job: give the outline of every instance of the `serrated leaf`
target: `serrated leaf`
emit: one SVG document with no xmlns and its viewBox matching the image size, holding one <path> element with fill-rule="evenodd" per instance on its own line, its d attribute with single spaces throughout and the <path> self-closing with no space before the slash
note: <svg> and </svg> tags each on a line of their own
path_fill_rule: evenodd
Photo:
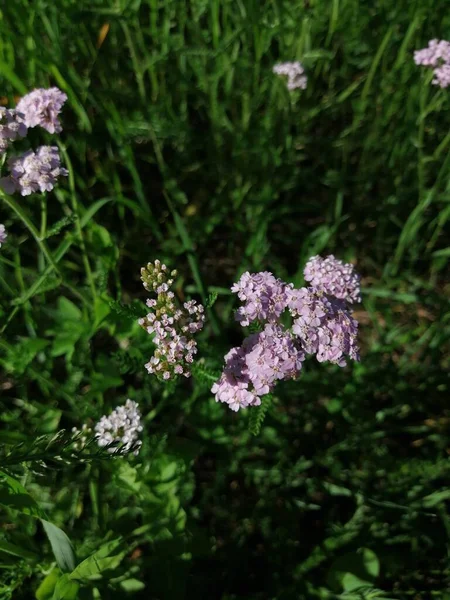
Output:
<svg viewBox="0 0 450 600">
<path fill-rule="evenodd" d="M 72 213 L 72 215 L 65 216 L 59 220 L 51 227 L 47 231 L 45 238 L 46 239 L 58 234 L 66 227 L 70 225 L 75 222 L 76 217 Z"/>
</svg>

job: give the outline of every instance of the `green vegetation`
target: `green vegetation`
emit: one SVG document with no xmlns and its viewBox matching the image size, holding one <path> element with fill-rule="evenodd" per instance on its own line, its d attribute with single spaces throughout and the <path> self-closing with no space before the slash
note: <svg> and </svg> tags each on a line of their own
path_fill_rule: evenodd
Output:
<svg viewBox="0 0 450 600">
<path fill-rule="evenodd" d="M 413 64 L 413 52 L 433 38 L 449 38 L 450 17 L 446 0 L 142 0 L 12 0 L 0 8 L 0 101 L 6 105 L 35 87 L 57 86 L 68 94 L 60 137 L 36 134 L 36 141 L 57 139 L 70 175 L 50 195 L 0 198 L 0 220 L 9 232 L 0 252 L 0 598 L 19 600 L 104 599 L 330 600 L 450 598 L 450 465 L 449 461 L 450 283 L 450 92 L 431 85 L 428 71 Z M 356 312 L 361 332 L 362 362 L 344 368 L 307 362 L 300 381 L 281 383 L 259 413 L 233 412 L 215 401 L 210 389 L 223 364 L 223 355 L 243 338 L 232 314 L 238 303 L 228 290 L 243 270 L 267 270 L 300 286 L 305 260 L 318 252 L 354 262 L 363 279 L 363 304 Z M 210 307 L 191 380 L 162 383 L 143 368 L 153 351 L 151 339 L 135 321 L 147 312 L 139 268 L 157 258 L 179 272 L 177 294 L 202 301 Z M 71 428 L 93 423 L 129 398 L 139 403 L 144 419 L 140 456 L 108 458 L 95 444 L 77 452 L 70 441 Z M 271 69 L 278 60 L 302 60 L 308 75 L 308 89 L 291 93 Z"/>
</svg>

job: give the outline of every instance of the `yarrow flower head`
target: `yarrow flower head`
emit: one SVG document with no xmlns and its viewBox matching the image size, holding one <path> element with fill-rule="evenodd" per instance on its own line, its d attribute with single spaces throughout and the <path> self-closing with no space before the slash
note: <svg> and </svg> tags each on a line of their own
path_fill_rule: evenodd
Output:
<svg viewBox="0 0 450 600">
<path fill-rule="evenodd" d="M 326 294 L 351 303 L 351 304 L 361 302 L 360 287 L 360 276 L 356 273 L 353 265 L 349 263 L 344 263 L 332 255 L 328 255 L 325 259 L 319 256 L 315 256 L 309 259 L 305 266 L 304 273 L 305 280 L 312 286 L 320 290 Z"/>
<path fill-rule="evenodd" d="M 5 242 L 7 238 L 7 234 L 5 226 L 2 224 L 0 224 L 0 248 L 4 242 L 5 244 Z"/>
<path fill-rule="evenodd" d="M 313 286 L 295 289 L 293 285 L 285 283 L 268 272 L 252 274 L 246 272 L 232 288 L 244 305 L 237 311 L 237 320 L 245 326 L 257 320 L 263 328 L 259 333 L 253 333 L 245 339 L 241 347 L 232 348 L 225 358 L 225 366 L 219 380 L 211 387 L 217 401 L 225 403 L 234 411 L 261 404 L 261 398 L 272 391 L 278 381 L 298 378 L 306 355 L 314 355 L 319 362 L 327 361 L 345 367 L 347 357 L 353 360 L 359 360 L 359 350 L 357 341 L 358 323 L 351 315 L 348 304 L 360 301 L 359 278 L 352 266 L 343 263 L 333 256 L 323 259 L 318 256 L 310 258 L 305 269 L 305 279 L 312 282 Z M 291 320 L 291 326 L 286 326 L 286 319 Z"/>
<path fill-rule="evenodd" d="M 125 452 L 132 452 L 136 455 L 138 454 L 142 443 L 139 439 L 139 434 L 143 428 L 140 423 L 141 419 L 141 415 L 137 403 L 127 398 L 126 404 L 118 407 L 108 416 L 103 416 L 94 428 L 98 445 L 103 447 L 113 443 L 119 444 L 118 448 Z M 112 447 L 107 450 L 112 453 L 116 452 L 116 447 Z"/>
<path fill-rule="evenodd" d="M 320 290 L 316 288 L 302 288 L 298 290 L 291 290 L 289 296 L 289 311 L 294 318 L 292 331 L 300 340 L 304 351 L 308 354 L 314 354 L 319 362 L 327 361 L 342 366 L 346 365 L 345 357 L 349 356 L 352 360 L 359 360 L 359 352 L 357 341 L 358 323 L 350 314 L 345 303 L 332 297 L 328 297 Z"/>
<path fill-rule="evenodd" d="M 440 40 L 434 39 L 429 41 L 428 47 L 414 52 L 414 60 L 417 65 L 419 65 L 433 68 L 434 77 L 432 83 L 442 88 L 447 88 L 450 84 L 450 42 L 445 40 Z"/>
<path fill-rule="evenodd" d="M 34 90 L 23 97 L 17 105 L 16 109 L 23 114 L 26 125 L 31 128 L 39 126 L 45 129 L 50 133 L 60 133 L 62 129 L 58 116 L 68 96 L 56 87 L 47 89 L 41 88 Z"/>
<path fill-rule="evenodd" d="M 239 298 L 244 304 L 236 313 L 236 318 L 243 326 L 247 326 L 254 320 L 276 322 L 286 307 L 286 289 L 290 286 L 280 280 L 275 278 L 271 272 L 263 272 L 252 274 L 245 272 L 241 277 L 237 283 L 232 286 L 231 291 L 237 294 Z"/>
<path fill-rule="evenodd" d="M 26 136 L 27 134 L 27 127 L 24 121 L 24 115 L 17 110 L 0 107 L 0 155 L 4 153 L 9 145 L 10 142 Z"/>
<path fill-rule="evenodd" d="M 239 348 L 233 348 L 225 357 L 225 368 L 218 382 L 213 385 L 212 390 L 216 397 L 216 401 L 227 403 L 233 411 L 250 406 L 257 406 L 261 404 L 261 396 L 271 392 L 278 380 L 295 378 L 299 376 L 305 356 L 301 347 L 290 332 L 286 331 L 279 325 L 267 324 L 262 332 L 250 335 Z"/>
<path fill-rule="evenodd" d="M 274 73 L 281 76 L 287 76 L 288 80 L 287 85 L 288 90 L 301 89 L 306 89 L 307 85 L 307 77 L 305 73 L 303 65 L 300 62 L 296 61 L 292 62 L 279 63 L 273 66 L 273 71 Z"/>
<path fill-rule="evenodd" d="M 127 398 L 125 405 L 119 406 L 108 416 L 104 415 L 93 428 L 84 424 L 80 430 L 75 427 L 71 430 L 76 438 L 75 447 L 80 450 L 87 444 L 88 438 L 94 436 L 98 446 L 102 447 L 114 445 L 108 448 L 108 452 L 112 454 L 119 452 L 122 454 L 133 452 L 134 456 L 138 454 L 142 443 L 139 439 L 139 435 L 143 428 L 141 424 L 141 416 L 138 403 Z"/>
<path fill-rule="evenodd" d="M 154 354 L 150 360 L 145 366 L 150 374 L 155 374 L 164 380 L 170 379 L 178 375 L 191 376 L 190 367 L 197 352 L 197 343 L 193 336 L 202 329 L 205 319 L 203 306 L 194 300 L 187 301 L 181 305 L 177 305 L 172 287 L 175 278 L 178 273 L 174 270 L 169 272 L 166 266 L 157 260 L 153 263 L 148 263 L 147 267 L 141 269 L 141 277 L 145 289 L 156 294 L 156 298 L 148 299 L 147 304 L 150 310 L 146 317 L 139 319 L 139 324 L 149 333 L 154 335 L 153 340 L 156 346 Z"/>
<path fill-rule="evenodd" d="M 51 191 L 54 187 L 59 177 L 68 175 L 68 170 L 60 166 L 60 157 L 57 147 L 45 146 L 40 146 L 36 152 L 30 150 L 19 156 L 8 158 L 8 165 L 10 172 L 10 176 L 0 179 L 0 185 L 6 193 L 11 194 L 15 192 L 19 192 L 24 196 L 40 191 L 40 192 Z"/>
</svg>

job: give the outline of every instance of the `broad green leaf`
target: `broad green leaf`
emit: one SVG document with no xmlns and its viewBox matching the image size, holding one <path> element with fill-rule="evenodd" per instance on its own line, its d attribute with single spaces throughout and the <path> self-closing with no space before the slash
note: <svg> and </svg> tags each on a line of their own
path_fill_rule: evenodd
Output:
<svg viewBox="0 0 450 600">
<path fill-rule="evenodd" d="M 365 548 L 361 548 L 356 552 L 349 553 L 339 557 L 333 562 L 327 577 L 327 581 L 331 588 L 337 591 L 343 590 L 348 591 L 365 585 L 372 586 L 373 582 L 379 574 L 380 567 L 378 558 L 372 550 Z"/>
<path fill-rule="evenodd" d="M 97 551 L 79 564 L 70 575 L 70 578 L 74 580 L 83 580 L 96 579 L 105 571 L 111 569 L 115 569 L 122 561 L 128 551 L 129 550 L 123 550 L 117 554 L 113 555 L 111 554 L 118 549 L 121 543 L 121 539 L 116 539 L 102 545 Z"/>
<path fill-rule="evenodd" d="M 69 575 L 65 574 L 57 581 L 53 595 L 51 600 L 77 600 L 78 598 L 79 585 L 75 582 L 71 580 Z"/>
<path fill-rule="evenodd" d="M 59 569 L 55 568 L 44 578 L 36 592 L 36 600 L 52 600 L 54 593 L 56 585 L 61 576 Z"/>
<path fill-rule="evenodd" d="M 43 519 L 41 521 L 48 537 L 58 565 L 62 572 L 70 572 L 74 570 L 76 565 L 76 559 L 74 549 L 71 542 L 66 534 L 57 526 Z"/>
</svg>

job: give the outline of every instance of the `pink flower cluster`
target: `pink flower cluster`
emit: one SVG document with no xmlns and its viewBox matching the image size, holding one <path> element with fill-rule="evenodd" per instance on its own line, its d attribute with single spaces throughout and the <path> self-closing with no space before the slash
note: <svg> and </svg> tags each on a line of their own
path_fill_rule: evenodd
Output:
<svg viewBox="0 0 450 600">
<path fill-rule="evenodd" d="M 2 224 L 0 224 L 0 247 L 5 242 L 7 238 L 7 234 L 5 226 Z"/>
<path fill-rule="evenodd" d="M 248 326 L 250 322 L 257 320 L 273 322 L 277 320 L 285 309 L 286 305 L 286 292 L 287 284 L 276 278 L 269 272 L 261 272 L 254 274 L 247 272 L 243 274 L 238 282 L 232 286 L 231 291 L 237 294 L 239 299 L 245 304 L 237 310 L 236 318 L 242 326 Z"/>
<path fill-rule="evenodd" d="M 145 366 L 150 374 L 155 374 L 165 380 L 170 379 L 178 375 L 191 376 L 190 367 L 197 352 L 197 344 L 193 336 L 203 328 L 205 318 L 203 306 L 194 300 L 186 301 L 180 308 L 175 305 L 175 295 L 171 288 L 177 271 L 169 272 L 166 266 L 157 260 L 153 263 L 148 263 L 147 267 L 141 269 L 141 279 L 146 290 L 153 292 L 157 295 L 156 299 L 148 299 L 146 304 L 151 310 L 145 318 L 139 319 L 139 324 L 149 333 L 154 335 L 153 340 L 156 346 L 154 354 Z"/>
<path fill-rule="evenodd" d="M 357 341 L 358 323 L 352 316 L 347 302 L 356 302 L 360 300 L 359 277 L 353 272 L 353 267 L 330 256 L 325 259 L 312 257 L 305 268 L 305 279 L 313 280 L 313 286 L 295 289 L 293 285 L 285 283 L 266 272 L 254 274 L 244 273 L 239 281 L 231 288 L 244 304 L 236 313 L 236 318 L 243 326 L 257 320 L 263 327 L 262 331 L 251 335 L 245 339 L 241 347 L 235 347 L 225 357 L 225 366 L 221 376 L 211 389 L 218 401 L 226 403 L 233 411 L 261 404 L 261 397 L 273 390 L 278 380 L 298 378 L 306 355 L 314 355 L 319 362 L 327 361 L 345 367 L 347 355 L 351 360 L 359 360 L 359 351 Z M 291 317 L 291 324 L 288 328 L 279 320 L 285 311 Z"/>
<path fill-rule="evenodd" d="M 62 129 L 58 116 L 68 96 L 55 87 L 48 89 L 37 89 L 24 96 L 19 102 L 16 109 L 8 109 L 0 107 L 0 155 L 6 151 L 10 143 L 26 136 L 29 128 L 39 126 L 51 133 L 59 133 Z M 59 177 L 68 175 L 68 171 L 62 167 L 57 146 L 41 146 L 35 151 L 29 150 L 21 155 L 9 157 L 7 164 L 11 175 L 0 179 L 0 186 L 8 195 L 18 191 L 24 196 L 37 192 L 51 191 Z"/>
<path fill-rule="evenodd" d="M 62 132 L 62 127 L 58 117 L 63 106 L 67 99 L 67 95 L 56 87 L 46 89 L 42 88 L 36 89 L 22 97 L 17 105 L 16 110 L 23 114 L 24 119 L 26 126 L 30 128 L 39 126 L 45 129 L 52 134 Z"/>
<path fill-rule="evenodd" d="M 433 39 L 429 41 L 428 47 L 414 52 L 414 60 L 415 64 L 433 68 L 434 77 L 432 83 L 442 88 L 447 88 L 450 84 L 450 41 Z"/>
<path fill-rule="evenodd" d="M 285 76 L 288 78 L 287 85 L 288 90 L 301 89 L 306 89 L 307 85 L 307 77 L 305 74 L 304 68 L 300 62 L 297 61 L 293 62 L 288 62 L 275 64 L 272 71 L 279 76 Z"/>
<path fill-rule="evenodd" d="M 356 273 L 353 265 L 348 263 L 346 264 L 332 255 L 328 255 L 325 259 L 319 256 L 315 256 L 309 259 L 304 270 L 304 276 L 306 281 L 312 286 L 339 299 L 344 300 L 352 304 L 361 302 L 360 289 L 360 276 Z"/>
<path fill-rule="evenodd" d="M 27 127 L 24 121 L 24 115 L 17 111 L 17 110 L 0 107 L 0 155 L 4 153 L 8 147 L 10 142 L 23 137 L 27 136 Z"/>
<path fill-rule="evenodd" d="M 217 401 L 227 403 L 232 410 L 237 411 L 241 408 L 261 405 L 261 396 L 270 392 L 278 380 L 295 378 L 300 373 L 305 356 L 301 346 L 290 332 L 285 330 L 280 324 L 265 324 L 264 330 L 259 333 L 253 334 L 246 338 L 242 346 L 234 348 L 225 356 L 225 368 L 218 382 L 213 385 L 212 389 Z"/>
<path fill-rule="evenodd" d="M 68 175 L 68 170 L 60 166 L 60 157 L 57 147 L 45 146 L 40 146 L 36 152 L 30 150 L 19 156 L 8 158 L 8 165 L 10 172 L 10 176 L 0 179 L 0 184 L 2 188 L 6 193 L 11 194 L 15 192 L 20 192 L 22 196 L 29 195 L 38 191 L 42 192 L 51 191 L 54 187 L 59 177 Z"/>
</svg>

